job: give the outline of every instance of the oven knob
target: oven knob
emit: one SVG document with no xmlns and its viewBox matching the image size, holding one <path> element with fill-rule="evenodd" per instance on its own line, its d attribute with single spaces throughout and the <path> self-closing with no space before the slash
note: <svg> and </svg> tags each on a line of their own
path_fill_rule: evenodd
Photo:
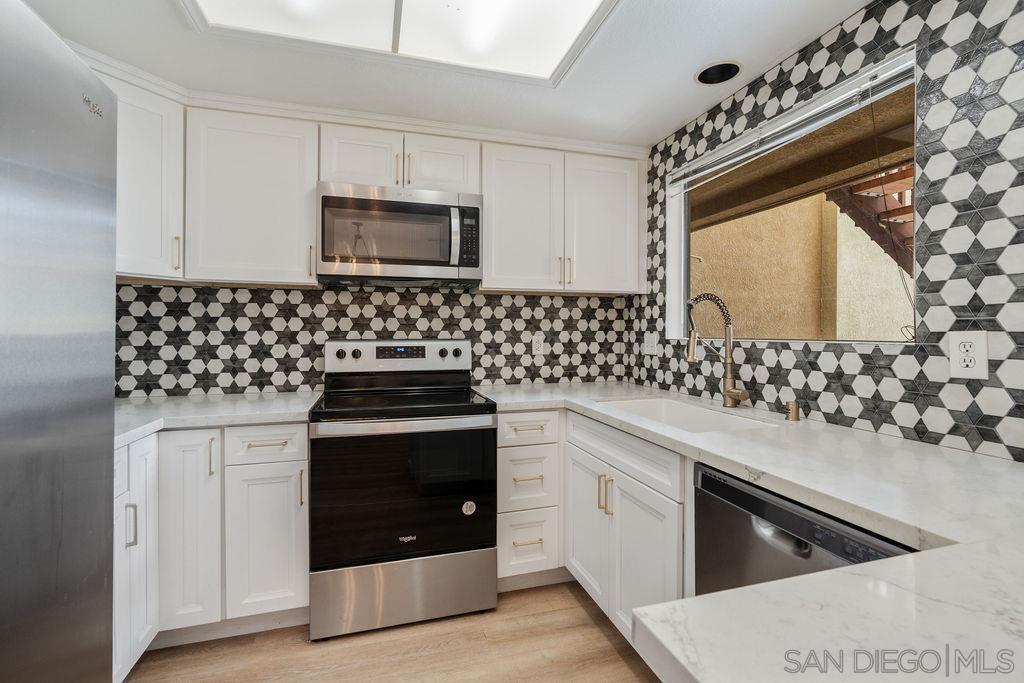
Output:
<svg viewBox="0 0 1024 683">
<path fill-rule="evenodd" d="M 466 501 L 462 506 L 462 511 L 464 515 L 468 516 L 473 515 L 476 511 L 477 507 L 474 501 Z"/>
<path fill-rule="evenodd" d="M 457 347 L 455 348 L 454 348 L 452 352 L 453 356 L 457 358 L 461 356 L 462 354 L 461 349 Z"/>
<path fill-rule="evenodd" d="M 345 359 L 347 355 L 346 351 L 343 349 L 338 349 L 336 352 L 336 357 L 339 359 Z"/>
<path fill-rule="evenodd" d="M 439 355 L 442 359 L 443 358 L 447 357 L 449 351 L 445 348 L 441 348 L 439 351 Z"/>
<path fill-rule="evenodd" d="M 352 352 L 352 356 L 355 360 L 360 358 L 362 354 L 361 350 L 355 348 Z"/>
</svg>

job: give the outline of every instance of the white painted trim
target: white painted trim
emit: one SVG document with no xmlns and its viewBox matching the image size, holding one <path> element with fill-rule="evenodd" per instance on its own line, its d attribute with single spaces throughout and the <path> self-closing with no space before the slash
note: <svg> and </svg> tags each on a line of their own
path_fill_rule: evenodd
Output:
<svg viewBox="0 0 1024 683">
<path fill-rule="evenodd" d="M 351 110 L 313 106 L 212 92 L 194 91 L 156 76 L 136 67 L 70 41 L 65 41 L 91 68 L 187 106 L 366 127 L 501 143 L 635 159 L 647 160 L 651 147 L 597 142 L 485 127 L 463 126 L 432 120 L 376 114 Z"/>
<path fill-rule="evenodd" d="M 564 566 L 554 568 L 526 574 L 498 578 L 498 593 L 502 593 L 574 581 L 576 581 Z"/>
<path fill-rule="evenodd" d="M 397 63 L 401 65 L 440 70 L 517 82 L 542 87 L 555 88 L 576 64 L 580 56 L 607 18 L 618 5 L 620 0 L 603 0 L 561 60 L 548 77 L 533 76 L 517 73 L 469 66 L 446 61 L 405 55 L 388 50 L 377 50 L 316 41 L 285 35 L 210 23 L 196 0 L 178 0 L 178 4 L 191 27 L 197 32 L 260 44 L 286 46 L 291 49 L 324 54 L 341 55 L 381 62 Z"/>
<path fill-rule="evenodd" d="M 309 624 L 309 607 L 301 607 L 270 613 L 244 617 L 195 626 L 161 631 L 155 638 L 146 650 L 149 651 L 182 645 L 302 625 Z"/>
</svg>

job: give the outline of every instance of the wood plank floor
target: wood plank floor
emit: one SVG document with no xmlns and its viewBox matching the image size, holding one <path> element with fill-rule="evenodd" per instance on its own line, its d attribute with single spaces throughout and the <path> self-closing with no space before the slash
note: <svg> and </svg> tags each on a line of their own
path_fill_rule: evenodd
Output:
<svg viewBox="0 0 1024 683">
<path fill-rule="evenodd" d="M 160 650 L 145 654 L 129 677 L 133 681 L 239 681 L 243 680 L 420 681 L 460 680 L 515 681 L 519 680 L 656 681 L 654 675 L 578 584 L 574 582 L 500 594 L 497 610 L 346 636 L 310 644 L 307 640 L 308 627 L 302 626 Z"/>
</svg>

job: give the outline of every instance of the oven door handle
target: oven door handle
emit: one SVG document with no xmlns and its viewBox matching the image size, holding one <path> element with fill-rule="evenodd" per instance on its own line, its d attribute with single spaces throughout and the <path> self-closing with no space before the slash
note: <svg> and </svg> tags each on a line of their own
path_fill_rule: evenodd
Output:
<svg viewBox="0 0 1024 683">
<path fill-rule="evenodd" d="M 327 422 L 310 424 L 310 439 L 322 438 L 345 437 L 431 432 L 456 431 L 496 428 L 497 418 L 494 414 L 457 417 L 408 420 L 383 420 L 359 422 Z"/>
<path fill-rule="evenodd" d="M 449 265 L 454 266 L 459 266 L 461 247 L 461 216 L 459 207 L 450 207 L 451 221 L 451 241 L 450 260 Z"/>
</svg>

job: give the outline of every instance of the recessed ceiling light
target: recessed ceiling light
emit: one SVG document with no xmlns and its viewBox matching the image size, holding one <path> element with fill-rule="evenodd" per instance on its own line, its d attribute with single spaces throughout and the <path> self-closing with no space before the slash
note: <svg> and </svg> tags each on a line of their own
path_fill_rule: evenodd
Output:
<svg viewBox="0 0 1024 683">
<path fill-rule="evenodd" d="M 706 85 L 714 85 L 726 82 L 735 77 L 740 72 L 740 66 L 732 62 L 721 62 L 709 66 L 700 71 L 696 76 L 696 80 L 700 83 Z"/>
</svg>

